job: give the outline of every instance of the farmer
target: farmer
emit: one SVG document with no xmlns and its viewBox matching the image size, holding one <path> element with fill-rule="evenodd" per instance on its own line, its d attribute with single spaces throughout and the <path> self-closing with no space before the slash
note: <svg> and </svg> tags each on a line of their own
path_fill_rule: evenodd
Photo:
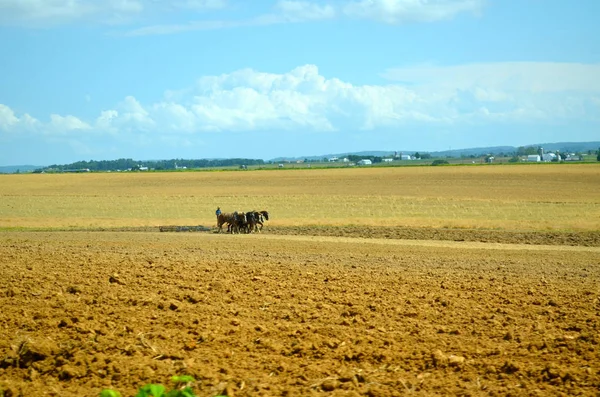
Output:
<svg viewBox="0 0 600 397">
<path fill-rule="evenodd" d="M 217 218 L 217 223 L 218 221 L 219 216 L 221 213 L 220 207 L 218 207 L 215 213 Z"/>
</svg>

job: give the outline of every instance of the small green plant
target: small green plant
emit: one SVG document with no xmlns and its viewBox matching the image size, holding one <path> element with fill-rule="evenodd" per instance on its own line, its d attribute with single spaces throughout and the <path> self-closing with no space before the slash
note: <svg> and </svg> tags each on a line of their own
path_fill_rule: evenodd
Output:
<svg viewBox="0 0 600 397">
<path fill-rule="evenodd" d="M 121 395 L 119 392 L 109 389 L 105 389 L 100 392 L 99 397 L 121 397 Z"/>
<path fill-rule="evenodd" d="M 192 390 L 191 385 L 195 380 L 192 376 L 184 375 L 180 376 L 173 376 L 172 381 L 174 384 L 174 388 L 167 392 L 164 386 L 159 384 L 148 384 L 140 388 L 135 397 L 197 397 Z M 120 393 L 114 390 L 108 389 L 103 389 L 98 397 L 121 397 Z"/>
</svg>

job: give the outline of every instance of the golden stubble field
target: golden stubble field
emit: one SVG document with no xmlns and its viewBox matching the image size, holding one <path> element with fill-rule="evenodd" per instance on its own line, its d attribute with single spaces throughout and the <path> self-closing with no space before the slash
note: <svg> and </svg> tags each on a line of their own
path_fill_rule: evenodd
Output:
<svg viewBox="0 0 600 397">
<path fill-rule="evenodd" d="M 600 167 L 594 164 L 584 165 L 540 165 L 457 167 L 412 167 L 394 168 L 217 172 L 72 174 L 0 175 L 0 228 L 29 227 L 104 227 L 156 226 L 167 224 L 214 225 L 214 210 L 219 206 L 226 211 L 268 208 L 273 217 L 272 225 L 357 225 L 480 228 L 522 230 L 597 230 L 600 222 Z"/>
<path fill-rule="evenodd" d="M 171 375 L 191 374 L 199 381 L 194 386 L 199 396 L 247 396 L 554 395 L 597 395 L 600 391 L 600 256 L 599 237 L 600 168 L 590 165 L 574 166 L 517 166 L 241 172 L 0 176 L 0 390 L 6 395 L 94 396 L 107 386 L 133 397 L 137 387 L 150 382 L 168 384 Z M 272 215 L 262 234 L 161 233 L 153 226 L 163 224 L 213 225 L 216 205 L 226 209 L 267 208 Z"/>
</svg>

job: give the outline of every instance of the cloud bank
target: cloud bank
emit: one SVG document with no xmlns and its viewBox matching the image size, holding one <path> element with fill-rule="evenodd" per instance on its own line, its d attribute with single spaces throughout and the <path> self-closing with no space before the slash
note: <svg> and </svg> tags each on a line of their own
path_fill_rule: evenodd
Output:
<svg viewBox="0 0 600 397">
<path fill-rule="evenodd" d="M 494 63 L 450 66 L 406 67 L 387 70 L 383 75 L 394 82 L 382 85 L 356 85 L 337 79 L 323 76 L 315 65 L 304 65 L 280 74 L 244 69 L 220 75 L 202 77 L 185 89 L 166 91 L 163 97 L 148 103 L 142 103 L 133 96 L 126 96 L 111 109 L 101 109 L 96 119 L 84 120 L 76 115 L 49 115 L 45 122 L 26 113 L 18 114 L 6 104 L 0 104 L 0 137 L 6 139 L 19 134 L 35 134 L 48 137 L 76 136 L 81 134 L 108 135 L 119 138 L 133 134 L 143 135 L 147 139 L 169 136 L 182 138 L 209 133 L 247 133 L 271 131 L 281 134 L 290 132 L 374 131 L 381 129 L 396 129 L 401 133 L 403 127 L 440 128 L 447 126 L 459 126 L 519 123 L 560 123 L 571 120 L 599 122 L 600 116 L 600 64 L 548 63 Z"/>
<path fill-rule="evenodd" d="M 269 10 L 265 12 L 255 11 L 253 16 L 242 18 L 234 18 L 234 9 L 259 9 L 252 3 L 230 0 L 96 0 L 53 0 L 49 1 L 33 0 L 0 0 L 0 25 L 27 27 L 49 27 L 77 23 L 95 23 L 138 27 L 120 32 L 126 35 L 147 35 L 170 34 L 196 30 L 203 30 L 329 20 L 336 18 L 364 19 L 389 24 L 400 24 L 416 22 L 433 22 L 453 18 L 462 13 L 476 14 L 481 12 L 484 6 L 484 0 L 356 0 L 350 1 L 334 0 L 328 1 L 280 0 L 272 2 Z M 230 11 L 228 19 L 208 19 L 206 13 L 215 10 Z M 175 22 L 168 24 L 155 22 L 170 16 Z"/>
<path fill-rule="evenodd" d="M 170 13 L 185 12 L 190 13 L 209 10 L 220 9 L 226 6 L 226 0 L 96 0 L 92 1 L 88 0 L 0 0 L 0 24 L 9 26 L 46 27 L 79 22 L 105 23 L 114 24 L 135 22 L 137 18 Z"/>
</svg>

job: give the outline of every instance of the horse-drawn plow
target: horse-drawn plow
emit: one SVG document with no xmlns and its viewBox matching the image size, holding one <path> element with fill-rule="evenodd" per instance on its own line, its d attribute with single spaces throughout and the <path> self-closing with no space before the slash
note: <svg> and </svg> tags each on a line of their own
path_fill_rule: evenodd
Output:
<svg viewBox="0 0 600 397">
<path fill-rule="evenodd" d="M 200 225 L 196 226 L 159 226 L 159 228 L 160 232 L 206 232 L 211 231 L 211 228 L 205 226 Z"/>
</svg>

